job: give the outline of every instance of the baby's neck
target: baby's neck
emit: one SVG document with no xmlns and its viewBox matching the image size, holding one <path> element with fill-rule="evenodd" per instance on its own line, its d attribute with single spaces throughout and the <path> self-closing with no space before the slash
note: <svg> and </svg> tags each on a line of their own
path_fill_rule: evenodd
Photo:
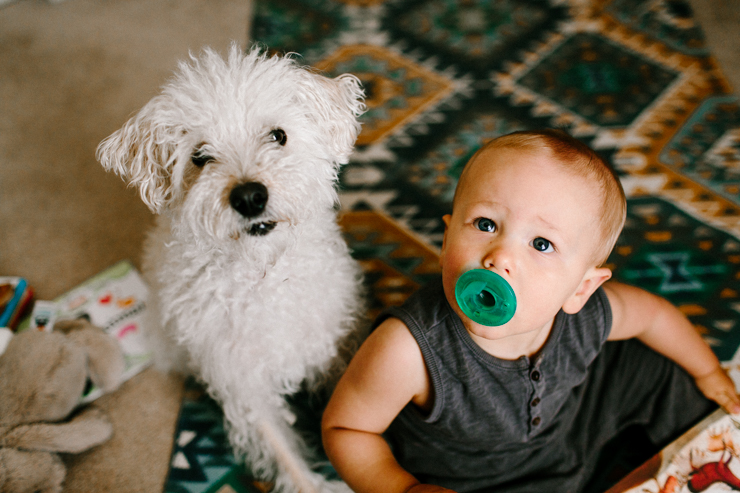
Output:
<svg viewBox="0 0 740 493">
<path fill-rule="evenodd" d="M 544 326 L 538 329 L 523 333 L 509 336 L 498 339 L 488 339 L 476 335 L 469 330 L 468 332 L 475 343 L 486 352 L 499 359 L 508 360 L 517 360 L 522 356 L 531 357 L 538 353 L 547 341 L 554 322 L 554 318 Z"/>
</svg>

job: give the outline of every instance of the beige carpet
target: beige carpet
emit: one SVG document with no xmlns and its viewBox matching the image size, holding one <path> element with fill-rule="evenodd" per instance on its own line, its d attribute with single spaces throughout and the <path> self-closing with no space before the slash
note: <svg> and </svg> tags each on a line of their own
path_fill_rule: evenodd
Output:
<svg viewBox="0 0 740 493">
<path fill-rule="evenodd" d="M 127 189 L 121 179 L 105 173 L 94 158 L 96 145 L 153 96 L 172 71 L 178 59 L 206 44 L 223 51 L 232 39 L 246 45 L 251 8 L 250 0 L 68 0 L 57 3 L 26 0 L 0 7 L 0 232 L 0 275 L 17 275 L 27 278 L 40 299 L 52 299 L 121 259 L 130 259 L 139 266 L 142 239 L 153 218 L 133 190 Z M 125 384 L 119 391 L 95 402 L 112 417 L 115 436 L 110 442 L 79 456 L 65 458 L 69 468 L 65 492 L 161 492 L 167 471 L 174 428 L 182 393 L 182 381 L 148 370 Z"/>
<path fill-rule="evenodd" d="M 717 60 L 723 72 L 732 85 L 736 95 L 740 93 L 740 0 L 689 0 L 694 14 L 694 18 L 703 28 L 709 50 Z"/>
<path fill-rule="evenodd" d="M 52 299 L 121 259 L 131 259 L 138 266 L 142 239 L 153 218 L 132 189 L 128 191 L 117 177 L 105 174 L 95 160 L 94 151 L 99 141 L 122 125 L 126 118 L 149 100 L 172 71 L 178 59 L 206 44 L 222 50 L 234 39 L 246 45 L 250 15 L 250 0 L 68 0 L 56 3 L 33 0 L 21 0 L 0 8 L 0 232 L 0 275 L 19 275 L 27 278 L 41 299 Z M 126 383 L 122 389 L 95 402 L 113 419 L 115 435 L 111 441 L 87 453 L 67 458 L 68 470 L 67 492 L 161 492 L 167 471 L 174 428 L 182 392 L 182 381 L 147 371 Z M 736 89 L 740 86 L 740 0 L 692 0 L 697 17 L 707 32 L 710 46 Z"/>
</svg>

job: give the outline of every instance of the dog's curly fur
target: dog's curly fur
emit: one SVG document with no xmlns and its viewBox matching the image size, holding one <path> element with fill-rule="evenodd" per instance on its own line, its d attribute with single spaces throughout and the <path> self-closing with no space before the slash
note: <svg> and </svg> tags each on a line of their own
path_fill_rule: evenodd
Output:
<svg viewBox="0 0 740 493">
<path fill-rule="evenodd" d="M 339 165 L 347 163 L 360 128 L 357 118 L 364 109 L 362 89 L 356 76 L 346 75 L 331 79 L 299 66 L 290 57 L 269 57 L 257 47 L 245 54 L 234 44 L 225 59 L 209 48 L 179 65 L 177 73 L 152 100 L 123 126 L 100 144 L 97 157 L 106 170 L 112 170 L 139 189 L 142 199 L 157 216 L 157 225 L 145 244 L 144 272 L 156 293 L 150 311 L 158 317 L 149 324 L 158 367 L 195 373 L 223 407 L 233 447 L 262 478 L 275 480 L 277 491 L 349 491 L 341 482 L 328 482 L 309 470 L 305 445 L 291 427 L 293 418 L 283 398 L 305 385 L 314 390 L 341 371 L 343 345 L 356 338 L 361 307 L 359 266 L 350 256 L 336 221 L 336 183 Z"/>
</svg>

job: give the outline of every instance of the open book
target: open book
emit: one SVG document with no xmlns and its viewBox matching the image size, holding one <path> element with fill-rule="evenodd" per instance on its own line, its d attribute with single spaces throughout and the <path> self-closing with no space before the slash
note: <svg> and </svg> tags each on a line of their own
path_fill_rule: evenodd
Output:
<svg viewBox="0 0 740 493">
<path fill-rule="evenodd" d="M 740 415 L 729 415 L 723 409 L 718 409 L 700 422 L 668 446 L 613 487 L 606 493 L 693 493 L 702 492 L 713 493 L 733 491 L 740 491 Z M 728 370 L 736 385 L 740 382 L 739 366 L 735 363 L 738 359 L 737 353 L 731 362 L 722 363 Z"/>
<path fill-rule="evenodd" d="M 147 351 L 142 332 L 143 316 L 146 309 L 149 290 L 135 267 L 128 261 L 121 261 L 52 301 L 37 301 L 30 317 L 21 323 L 18 330 L 51 330 L 55 320 L 86 317 L 94 324 L 118 340 L 122 349 L 126 363 L 123 380 L 127 380 L 150 364 L 152 355 Z M 93 386 L 85 390 L 81 403 L 89 402 L 100 396 L 102 392 Z"/>
</svg>

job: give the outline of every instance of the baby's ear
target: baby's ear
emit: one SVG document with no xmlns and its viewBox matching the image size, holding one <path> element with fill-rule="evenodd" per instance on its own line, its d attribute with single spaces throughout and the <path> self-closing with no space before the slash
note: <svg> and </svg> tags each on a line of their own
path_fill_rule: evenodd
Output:
<svg viewBox="0 0 740 493">
<path fill-rule="evenodd" d="M 605 282 L 611 278 L 612 274 L 611 270 L 607 268 L 603 268 L 592 267 L 586 273 L 576 291 L 567 299 L 562 308 L 565 313 L 574 314 L 580 311 L 595 291 Z"/>
<path fill-rule="evenodd" d="M 152 212 L 159 213 L 173 197 L 174 191 L 172 180 L 172 173 L 176 160 L 178 143 L 183 140 L 184 131 L 158 118 L 166 104 L 161 95 L 149 102 L 137 115 L 133 117 L 120 129 L 102 141 L 97 148 L 96 157 L 107 171 L 114 171 L 130 185 L 138 188 L 142 199 Z"/>
<path fill-rule="evenodd" d="M 338 164 L 347 164 L 356 140 L 361 130 L 361 126 L 357 119 L 365 111 L 364 98 L 364 92 L 358 78 L 349 74 L 341 75 L 333 79 L 312 73 L 307 71 L 308 79 L 306 86 L 306 91 L 302 96 L 316 109 L 309 116 L 317 121 L 318 128 L 324 128 L 329 138 L 328 145 Z"/>
</svg>

